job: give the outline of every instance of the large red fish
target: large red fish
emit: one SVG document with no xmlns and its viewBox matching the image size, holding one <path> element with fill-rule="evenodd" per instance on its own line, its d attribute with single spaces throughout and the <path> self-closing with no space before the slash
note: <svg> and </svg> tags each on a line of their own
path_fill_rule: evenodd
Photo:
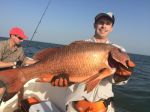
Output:
<svg viewBox="0 0 150 112">
<path fill-rule="evenodd" d="M 89 93 L 102 79 L 112 75 L 114 73 L 122 75 L 131 75 L 131 73 L 130 68 L 135 66 L 133 62 L 132 62 L 127 54 L 127 53 L 121 51 L 121 50 L 114 46 L 109 44 L 102 44 L 85 42 L 83 43 L 76 43 L 65 46 L 61 48 L 47 49 L 42 51 L 35 56 L 38 60 L 38 57 L 41 61 L 35 64 L 25 67 L 3 71 L 0 72 L 0 83 L 2 83 L 6 86 L 7 90 L 7 94 L 4 98 L 5 101 L 9 99 L 9 98 L 20 90 L 26 82 L 34 78 L 42 78 L 46 76 L 48 73 L 51 78 L 50 80 L 55 76 L 59 75 L 60 74 L 65 74 L 67 78 L 68 76 L 70 81 L 74 83 L 85 82 L 86 86 L 85 91 L 86 89 Z"/>
</svg>

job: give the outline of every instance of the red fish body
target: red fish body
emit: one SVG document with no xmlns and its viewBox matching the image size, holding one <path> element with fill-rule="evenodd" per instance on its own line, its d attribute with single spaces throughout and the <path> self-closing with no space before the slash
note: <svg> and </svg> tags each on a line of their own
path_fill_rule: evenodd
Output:
<svg viewBox="0 0 150 112">
<path fill-rule="evenodd" d="M 128 66 L 127 62 L 132 62 L 127 54 L 121 51 L 117 48 L 111 45 L 107 44 L 103 44 L 91 43 L 87 42 L 85 43 L 76 43 L 65 46 L 61 48 L 47 49 L 36 56 L 34 57 L 40 57 L 38 58 L 42 60 L 41 61 L 35 64 L 29 66 L 0 72 L 0 80 L 3 81 L 7 88 L 7 92 L 10 93 L 15 93 L 19 91 L 27 81 L 31 80 L 29 79 L 44 77 L 45 74 L 50 74 L 51 78 L 60 74 L 65 74 L 68 78 L 69 76 L 69 81 L 76 83 L 81 82 L 85 82 L 87 85 L 86 90 L 90 91 L 98 84 L 100 80 L 111 75 L 121 67 L 118 66 L 124 66 L 122 67 L 128 68 Z M 42 53 L 44 57 L 41 55 Z"/>
</svg>

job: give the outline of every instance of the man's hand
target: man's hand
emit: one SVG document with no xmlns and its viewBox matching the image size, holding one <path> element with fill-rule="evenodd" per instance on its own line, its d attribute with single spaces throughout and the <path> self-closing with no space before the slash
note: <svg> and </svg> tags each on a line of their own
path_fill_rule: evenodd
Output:
<svg viewBox="0 0 150 112">
<path fill-rule="evenodd" d="M 19 60 L 19 61 L 16 62 L 16 66 L 19 67 L 21 66 L 23 62 Z"/>
<path fill-rule="evenodd" d="M 68 75 L 63 74 L 59 74 L 61 75 L 54 76 L 52 80 L 51 79 L 51 84 L 54 86 L 65 87 L 71 85 L 71 82 L 69 82 L 69 77 L 66 76 Z"/>
<path fill-rule="evenodd" d="M 131 61 L 127 61 L 127 63 L 126 61 L 128 68 L 124 67 L 125 66 L 120 66 L 118 70 L 115 72 L 114 77 L 115 82 L 117 83 L 128 80 L 131 75 L 132 75 L 135 65 L 135 63 L 134 62 L 130 60 Z"/>
<path fill-rule="evenodd" d="M 130 60 L 131 61 L 127 61 L 126 63 L 128 67 L 128 68 L 124 66 L 122 66 L 120 65 L 115 74 L 117 74 L 121 76 L 131 76 L 132 73 L 134 69 L 135 65 L 135 63 L 134 62 Z"/>
<path fill-rule="evenodd" d="M 14 64 L 13 68 L 16 68 L 21 67 L 23 62 L 19 60 L 19 61 L 14 62 Z"/>
</svg>

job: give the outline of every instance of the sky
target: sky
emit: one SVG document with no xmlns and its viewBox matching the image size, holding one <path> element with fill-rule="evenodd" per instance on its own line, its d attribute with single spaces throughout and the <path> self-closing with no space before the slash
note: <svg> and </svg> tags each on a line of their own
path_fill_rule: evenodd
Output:
<svg viewBox="0 0 150 112">
<path fill-rule="evenodd" d="M 113 31 L 109 36 L 109 38 L 112 42 L 124 47 L 128 51 L 126 52 L 137 54 L 148 55 L 150 56 L 150 15 L 150 0 L 0 0 L 0 37 L 9 37 L 9 30 L 13 27 L 19 27 L 23 29 L 25 33 L 28 37 L 28 40 L 30 40 L 41 17 L 49 1 L 51 2 L 33 38 L 33 41 L 37 41 L 50 43 L 61 44 L 68 44 L 76 40 L 82 40 L 90 38 L 94 35 L 94 27 L 93 29 L 94 18 L 98 13 L 103 12 L 113 12 L 115 16 L 116 21 L 114 26 Z"/>
</svg>

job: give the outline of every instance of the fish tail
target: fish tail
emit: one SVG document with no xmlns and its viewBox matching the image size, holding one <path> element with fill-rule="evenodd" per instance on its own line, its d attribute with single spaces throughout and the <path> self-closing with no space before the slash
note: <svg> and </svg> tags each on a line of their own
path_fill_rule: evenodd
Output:
<svg viewBox="0 0 150 112">
<path fill-rule="evenodd" d="M 5 95 L 4 100 L 6 101 L 15 95 L 20 89 L 21 88 L 23 87 L 24 81 L 23 83 L 21 78 L 19 78 L 20 76 L 19 71 L 16 69 L 11 69 L 9 70 L 1 71 L 0 74 L 0 90 L 3 90 L 1 91 L 0 92 L 0 97 L 2 97 L 4 93 L 3 89 L 5 89 L 7 94 Z"/>
</svg>

